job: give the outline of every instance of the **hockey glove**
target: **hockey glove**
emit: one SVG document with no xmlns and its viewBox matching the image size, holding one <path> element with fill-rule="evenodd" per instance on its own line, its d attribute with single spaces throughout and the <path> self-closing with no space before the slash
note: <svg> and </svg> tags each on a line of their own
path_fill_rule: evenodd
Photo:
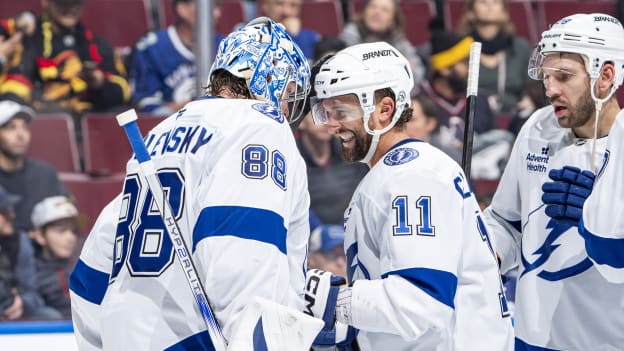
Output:
<svg viewBox="0 0 624 351">
<path fill-rule="evenodd" d="M 542 185 L 542 201 L 547 205 L 545 211 L 548 216 L 560 222 L 564 222 L 576 226 L 582 216 L 582 208 L 585 201 L 591 193 L 594 184 L 595 176 L 591 171 L 585 170 L 581 171 L 578 167 L 566 166 L 561 169 L 554 169 L 549 172 L 549 177 L 555 182 L 547 182 Z"/>
<path fill-rule="evenodd" d="M 328 272 L 316 269 L 311 269 L 307 273 L 305 299 L 307 304 L 304 312 L 318 318 L 323 319 L 325 325 L 314 341 L 313 345 L 317 347 L 329 347 L 338 346 L 339 350 L 350 350 L 349 346 L 354 340 L 356 333 L 356 329 L 338 320 L 336 315 L 337 307 L 340 314 L 340 319 L 348 320 L 349 309 L 350 305 L 350 288 L 342 287 L 339 286 L 347 284 L 345 278 L 339 276 L 335 276 Z"/>
</svg>

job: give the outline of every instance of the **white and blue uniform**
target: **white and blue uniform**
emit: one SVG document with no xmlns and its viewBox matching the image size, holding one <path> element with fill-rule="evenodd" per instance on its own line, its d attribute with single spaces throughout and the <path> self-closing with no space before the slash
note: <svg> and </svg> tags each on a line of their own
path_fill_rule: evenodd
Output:
<svg viewBox="0 0 624 351">
<path fill-rule="evenodd" d="M 503 273 L 518 265 L 518 275 L 516 289 L 515 322 L 516 350 L 622 350 L 624 343 L 624 318 L 621 313 L 624 308 L 624 285 L 611 283 L 602 277 L 586 253 L 585 243 L 576 226 L 556 222 L 545 214 L 545 206 L 542 201 L 542 183 L 551 181 L 548 176 L 550 169 L 558 169 L 568 165 L 591 170 L 591 140 L 577 138 L 571 129 L 560 127 L 551 105 L 535 112 L 524 125 L 517 138 L 509 160 L 491 204 L 484 213 L 488 227 L 494 239 L 495 247 L 501 259 L 501 269 Z M 596 139 L 596 155 L 602 155 L 605 149 L 607 137 Z M 603 159 L 599 156 L 595 158 L 598 168 Z"/>
<path fill-rule="evenodd" d="M 598 172 L 598 177 L 594 185 L 593 191 L 584 204 L 582 221 L 579 225 L 581 234 L 585 240 L 586 249 L 595 266 L 603 275 L 607 279 L 615 283 L 624 283 L 624 231 L 624 212 L 619 206 L 624 198 L 624 183 L 622 177 L 624 173 L 624 143 L 624 111 L 620 111 L 610 131 L 606 149 L 603 159 L 603 163 Z"/>
<path fill-rule="evenodd" d="M 150 32 L 140 39 L 136 45 L 132 60 L 132 64 L 129 75 L 133 93 L 133 99 L 140 111 L 163 115 L 168 115 L 175 112 L 164 105 L 168 103 L 185 103 L 193 98 L 196 78 L 195 57 L 193 52 L 183 44 L 174 26 L 169 26 L 168 28 L 155 32 Z M 217 45 L 223 36 L 217 35 Z"/>
<path fill-rule="evenodd" d="M 357 339 L 362 350 L 393 350 L 400 351 L 437 350 L 512 350 L 513 331 L 501 285 L 497 262 L 482 221 L 478 205 L 459 165 L 441 151 L 426 143 L 415 139 L 408 139 L 397 144 L 369 171 L 356 190 L 345 214 L 345 247 L 349 282 L 353 282 L 351 304 L 351 324 L 360 330 Z"/>
<path fill-rule="evenodd" d="M 236 330 L 238 317 L 245 306 L 257 296 L 302 311 L 305 279 L 306 254 L 309 235 L 308 209 L 309 205 L 305 165 L 284 115 L 271 105 L 255 100 L 205 98 L 190 103 L 153 129 L 145 138 L 148 149 L 192 256 L 216 317 L 226 339 Z M 105 208 L 89 236 L 70 280 L 73 315 L 76 336 L 81 350 L 176 350 L 181 349 L 210 350 L 212 346 L 198 307 L 185 278 L 185 272 L 175 258 L 171 243 L 136 160 L 129 160 L 123 193 Z"/>
</svg>

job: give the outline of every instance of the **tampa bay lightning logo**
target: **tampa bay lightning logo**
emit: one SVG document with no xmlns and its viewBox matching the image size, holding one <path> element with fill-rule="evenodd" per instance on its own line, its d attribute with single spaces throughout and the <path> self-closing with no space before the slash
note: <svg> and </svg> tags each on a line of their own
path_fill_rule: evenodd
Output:
<svg viewBox="0 0 624 351">
<path fill-rule="evenodd" d="M 265 115 L 278 122 L 279 123 L 283 123 L 284 121 L 284 116 L 283 114 L 280 110 L 273 106 L 269 104 L 265 103 L 257 103 L 252 105 L 252 108 Z"/>
<path fill-rule="evenodd" d="M 410 148 L 398 148 L 393 150 L 387 154 L 384 158 L 384 162 L 386 165 L 393 166 L 400 165 L 408 162 L 417 158 L 419 155 L 418 151 Z"/>
<path fill-rule="evenodd" d="M 521 278 L 526 274 L 539 268 L 548 261 L 561 244 L 555 244 L 555 241 L 570 229 L 572 225 L 555 221 L 551 218 L 546 227 L 550 231 L 542 245 L 531 254 L 538 256 L 533 262 L 529 262 L 522 251 L 521 258 L 524 269 L 519 277 Z M 584 259 L 577 263 L 555 271 L 548 271 L 544 269 L 539 272 L 536 276 L 549 281 L 556 281 L 565 279 L 581 273 L 590 268 L 593 264 L 589 258 L 585 257 Z"/>
</svg>

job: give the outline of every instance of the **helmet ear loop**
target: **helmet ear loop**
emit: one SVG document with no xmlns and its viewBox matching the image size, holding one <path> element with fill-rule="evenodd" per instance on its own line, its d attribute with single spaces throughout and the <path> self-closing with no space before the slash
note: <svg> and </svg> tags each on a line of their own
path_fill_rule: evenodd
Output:
<svg viewBox="0 0 624 351">
<path fill-rule="evenodd" d="M 595 161 L 596 156 L 595 153 L 596 144 L 596 140 L 598 136 L 598 126 L 599 118 L 603 103 L 607 101 L 612 97 L 616 90 L 614 85 L 612 85 L 610 91 L 605 98 L 600 99 L 596 96 L 595 92 L 595 88 L 598 78 L 590 78 L 590 93 L 593 100 L 595 104 L 595 114 L 594 129 L 594 133 L 592 141 L 591 156 L 591 160 L 590 169 L 596 174 L 597 168 Z"/>
</svg>

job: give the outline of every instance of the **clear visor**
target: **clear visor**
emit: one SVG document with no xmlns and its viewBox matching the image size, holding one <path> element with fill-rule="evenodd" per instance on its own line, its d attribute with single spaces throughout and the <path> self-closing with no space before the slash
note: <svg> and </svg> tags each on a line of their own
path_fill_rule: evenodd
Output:
<svg viewBox="0 0 624 351">
<path fill-rule="evenodd" d="M 352 94 L 322 99 L 318 99 L 315 97 L 311 98 L 311 109 L 314 122 L 318 125 L 323 125 L 332 122 L 344 122 L 346 121 L 362 119 L 364 115 L 364 112 L 356 95 Z"/>
<path fill-rule="evenodd" d="M 558 65 L 556 57 L 551 57 L 551 60 L 547 60 L 547 56 L 555 54 L 563 55 L 567 53 L 554 53 L 544 54 L 540 52 L 539 46 L 534 49 L 529 62 L 528 69 L 528 74 L 531 79 L 541 81 L 547 89 L 552 80 L 559 83 L 564 83 L 575 76 L 580 74 L 572 70 L 578 70 L 577 66 L 573 68 L 571 67 L 554 67 Z"/>
<path fill-rule="evenodd" d="M 545 60 L 546 55 L 542 54 L 540 45 L 537 45 L 534 49 L 531 55 L 528 66 L 528 75 L 531 79 L 536 80 L 543 80 L 543 73 L 542 66 Z"/>
<path fill-rule="evenodd" d="M 285 89 L 284 89 L 280 98 L 280 106 L 283 112 L 286 116 L 291 124 L 297 121 L 302 117 L 307 97 L 307 93 L 298 82 L 303 82 L 303 84 L 307 85 L 306 78 L 298 75 L 295 71 L 291 78 L 289 79 Z"/>
</svg>

